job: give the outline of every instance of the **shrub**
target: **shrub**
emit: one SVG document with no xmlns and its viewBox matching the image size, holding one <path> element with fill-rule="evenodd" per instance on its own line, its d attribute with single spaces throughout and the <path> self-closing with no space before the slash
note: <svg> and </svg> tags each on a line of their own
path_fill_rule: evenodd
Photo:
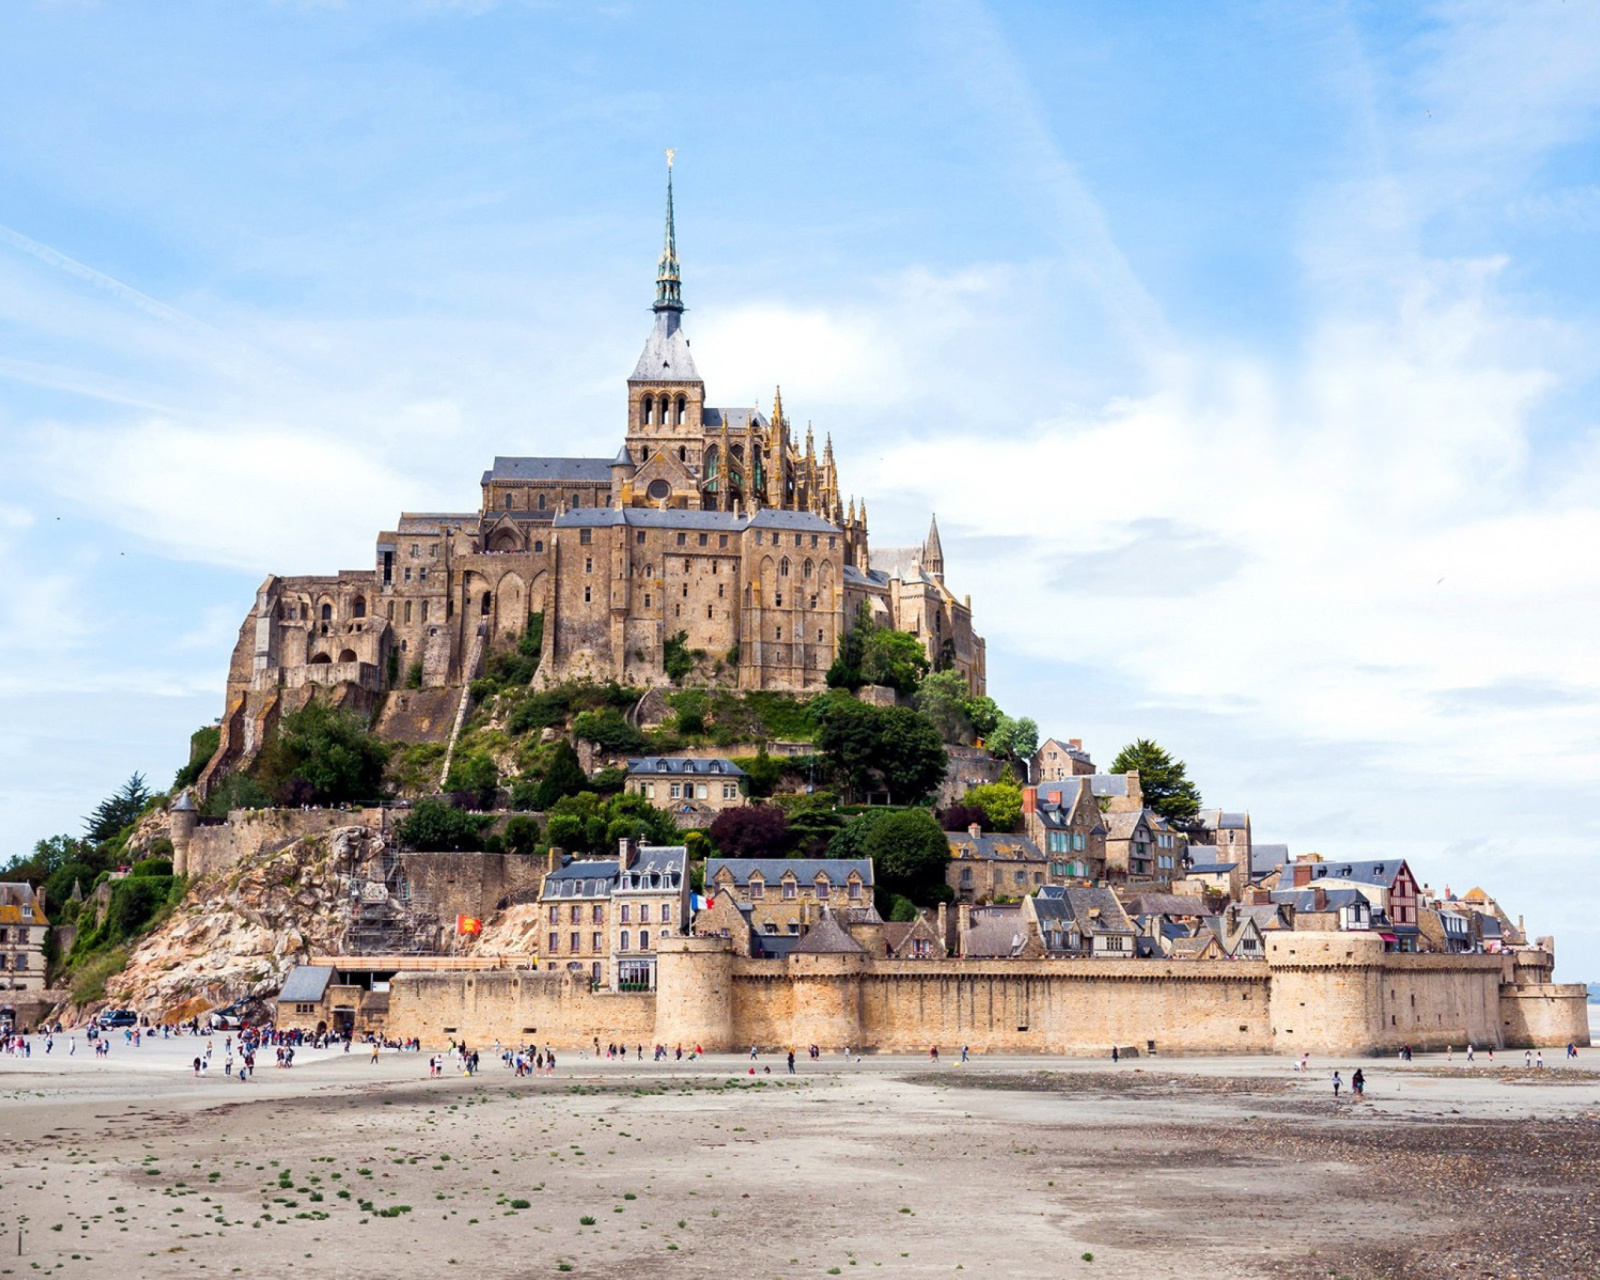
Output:
<svg viewBox="0 0 1600 1280">
<path fill-rule="evenodd" d="M 444 785 L 447 791 L 465 793 L 477 807 L 491 807 L 499 785 L 499 769 L 487 751 L 478 750 L 460 754 L 454 758 Z"/>
<path fill-rule="evenodd" d="M 984 827 L 988 830 L 1005 833 L 1014 832 L 1021 817 L 1023 800 L 1021 789 L 1014 781 L 1003 779 L 994 783 L 982 785 L 968 789 L 963 801 L 963 807 L 978 807 L 985 815 Z"/>
<path fill-rule="evenodd" d="M 169 858 L 155 857 L 150 857 L 135 863 L 130 872 L 130 877 L 171 877 L 173 873 L 173 864 Z"/>
<path fill-rule="evenodd" d="M 617 766 L 611 766 L 599 771 L 589 782 L 590 789 L 601 795 L 613 795 L 623 791 L 626 784 L 627 773 L 625 769 Z"/>
<path fill-rule="evenodd" d="M 394 785 L 406 794 L 415 794 L 433 789 L 438 779 L 438 772 L 447 749 L 444 743 L 396 743 L 390 752 L 389 775 Z"/>
<path fill-rule="evenodd" d="M 637 752 L 645 749 L 647 741 L 643 733 L 629 723 L 615 707 L 608 707 L 602 710 L 582 713 L 572 722 L 575 735 L 610 752 Z"/>
<path fill-rule="evenodd" d="M 490 819 L 467 813 L 439 800 L 425 799 L 417 803 L 406 818 L 395 829 L 396 839 L 404 847 L 422 852 L 445 851 L 476 851 L 482 846 L 482 832 Z"/>
<path fill-rule="evenodd" d="M 378 798 L 389 753 L 388 745 L 369 731 L 359 716 L 315 699 L 301 709 L 282 718 L 276 734 L 263 751 L 259 771 L 262 783 L 285 803 L 315 803 L 333 805 L 370 802 Z"/>
<path fill-rule="evenodd" d="M 709 704 L 706 692 L 701 689 L 687 689 L 670 696 L 670 701 L 675 711 L 675 726 L 678 734 L 705 734 Z"/>
<path fill-rule="evenodd" d="M 748 794 L 754 797 L 763 798 L 770 796 L 781 781 L 785 771 L 784 763 L 769 756 L 764 748 L 754 757 L 735 757 L 733 762 L 745 771 Z"/>
<path fill-rule="evenodd" d="M 191 735 L 188 761 L 177 773 L 174 780 L 174 789 L 182 789 L 193 785 L 217 751 L 221 741 L 221 726 L 209 725 L 200 728 Z"/>
<path fill-rule="evenodd" d="M 200 809 L 205 816 L 222 817 L 232 810 L 268 807 L 273 799 L 257 780 L 248 773 L 236 772 L 225 775 L 221 781 L 211 789 Z"/>
<path fill-rule="evenodd" d="M 680 683 L 693 669 L 697 660 L 705 656 L 702 650 L 689 650 L 687 646 L 687 632 L 680 631 L 665 640 L 663 647 L 663 666 L 666 673 L 673 683 Z"/>
<path fill-rule="evenodd" d="M 773 806 L 749 806 L 722 810 L 711 824 L 707 834 L 724 857 L 773 857 L 787 852 L 790 846 L 788 822 L 782 810 Z"/>
<path fill-rule="evenodd" d="M 418 689 L 422 688 L 423 672 L 423 665 L 421 659 L 416 659 L 408 666 L 405 681 L 405 687 L 409 689 Z"/>
<path fill-rule="evenodd" d="M 127 949 L 117 948 L 89 960 L 78 969 L 73 980 L 73 999 L 76 1004 L 83 1006 L 106 998 L 105 984 L 108 979 L 126 968 L 128 957 Z"/>
<path fill-rule="evenodd" d="M 570 712 L 570 703 L 568 695 L 562 688 L 531 693 L 518 704 L 508 720 L 508 731 L 519 736 L 532 731 L 554 726 L 565 721 Z"/>
</svg>

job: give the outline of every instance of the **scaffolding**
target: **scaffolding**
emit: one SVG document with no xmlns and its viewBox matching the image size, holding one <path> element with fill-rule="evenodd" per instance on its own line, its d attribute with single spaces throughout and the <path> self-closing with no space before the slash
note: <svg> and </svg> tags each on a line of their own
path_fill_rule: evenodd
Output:
<svg viewBox="0 0 1600 1280">
<path fill-rule="evenodd" d="M 386 848 L 376 856 L 353 855 L 345 874 L 347 889 L 344 896 L 345 918 L 344 953 L 352 955 L 436 955 L 442 951 L 443 932 L 434 904 L 412 887 L 399 856 Z"/>
</svg>

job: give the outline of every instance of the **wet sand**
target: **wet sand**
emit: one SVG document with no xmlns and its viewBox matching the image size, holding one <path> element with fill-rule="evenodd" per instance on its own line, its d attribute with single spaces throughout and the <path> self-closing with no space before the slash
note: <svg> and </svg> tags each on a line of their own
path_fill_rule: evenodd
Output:
<svg viewBox="0 0 1600 1280">
<path fill-rule="evenodd" d="M 221 1075 L 218 1036 L 208 1079 L 192 1078 L 193 1040 L 114 1046 L 109 1061 L 64 1054 L 0 1060 L 0 1274 L 175 1276 L 246 1274 L 397 1277 L 411 1275 L 668 1277 L 982 1274 L 998 1276 L 1262 1277 L 1573 1276 L 1594 1274 L 1600 1253 L 1600 1075 L 1600 1054 L 1532 1073 L 1502 1061 L 1315 1061 L 1308 1075 L 1268 1058 L 1109 1062 L 1002 1057 L 933 1066 L 923 1057 L 825 1058 L 788 1078 L 781 1059 L 716 1058 L 697 1064 L 563 1060 L 558 1077 L 519 1080 L 490 1060 L 477 1078 L 426 1079 L 426 1055 L 300 1052 L 290 1072 L 263 1065 L 248 1085 Z M 1328 1076 L 1361 1065 L 1370 1079 L 1367 1100 L 1333 1102 Z"/>
</svg>

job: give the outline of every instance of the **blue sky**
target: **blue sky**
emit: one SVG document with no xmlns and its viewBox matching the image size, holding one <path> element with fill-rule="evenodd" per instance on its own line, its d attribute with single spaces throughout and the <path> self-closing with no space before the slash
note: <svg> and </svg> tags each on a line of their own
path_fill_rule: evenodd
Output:
<svg viewBox="0 0 1600 1280">
<path fill-rule="evenodd" d="M 910 542 L 938 510 L 953 584 L 973 594 L 1001 704 L 1086 743 L 1103 764 L 1132 736 L 1154 736 L 1187 760 L 1210 802 L 1251 809 L 1257 836 L 1336 856 L 1405 856 L 1435 888 L 1485 885 L 1536 933 L 1556 933 L 1563 977 L 1600 978 L 1594 787 L 1600 772 L 1600 437 L 1595 424 L 1600 9 L 1562 3 L 1356 4 L 445 4 L 13 4 L 0 11 L 0 800 L 0 856 L 64 829 L 135 768 L 169 778 L 191 729 L 219 714 L 227 653 L 261 577 L 369 564 L 372 535 L 402 509 L 469 509 L 493 453 L 610 453 L 622 429 L 623 381 L 644 338 L 660 231 L 662 147 L 675 146 L 687 323 L 713 402 L 766 404 L 780 381 L 790 416 L 833 434 L 847 488 L 868 498 L 876 543 Z"/>
</svg>

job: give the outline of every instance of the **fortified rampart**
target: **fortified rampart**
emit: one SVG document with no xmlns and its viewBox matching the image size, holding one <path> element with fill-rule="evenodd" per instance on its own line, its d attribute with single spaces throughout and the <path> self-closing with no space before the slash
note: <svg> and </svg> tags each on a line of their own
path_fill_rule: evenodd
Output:
<svg viewBox="0 0 1600 1280">
<path fill-rule="evenodd" d="M 1302 932 L 1271 938 L 1264 961 L 1159 961 L 1082 959 L 1026 961 L 888 961 L 861 955 L 794 955 L 782 961 L 736 958 L 720 938 L 661 939 L 657 994 L 594 994 L 580 975 L 532 973 L 483 975 L 400 974 L 391 989 L 389 1032 L 433 1042 L 452 1034 L 478 1041 L 532 1039 L 562 1047 L 611 1040 L 729 1050 L 755 1045 L 910 1050 L 965 1044 L 980 1052 L 1098 1054 L 1115 1045 L 1162 1053 L 1366 1053 L 1475 1044 L 1514 1047 L 1590 1042 L 1582 986 L 1511 983 L 1512 957 L 1388 955 L 1375 937 Z"/>
</svg>

